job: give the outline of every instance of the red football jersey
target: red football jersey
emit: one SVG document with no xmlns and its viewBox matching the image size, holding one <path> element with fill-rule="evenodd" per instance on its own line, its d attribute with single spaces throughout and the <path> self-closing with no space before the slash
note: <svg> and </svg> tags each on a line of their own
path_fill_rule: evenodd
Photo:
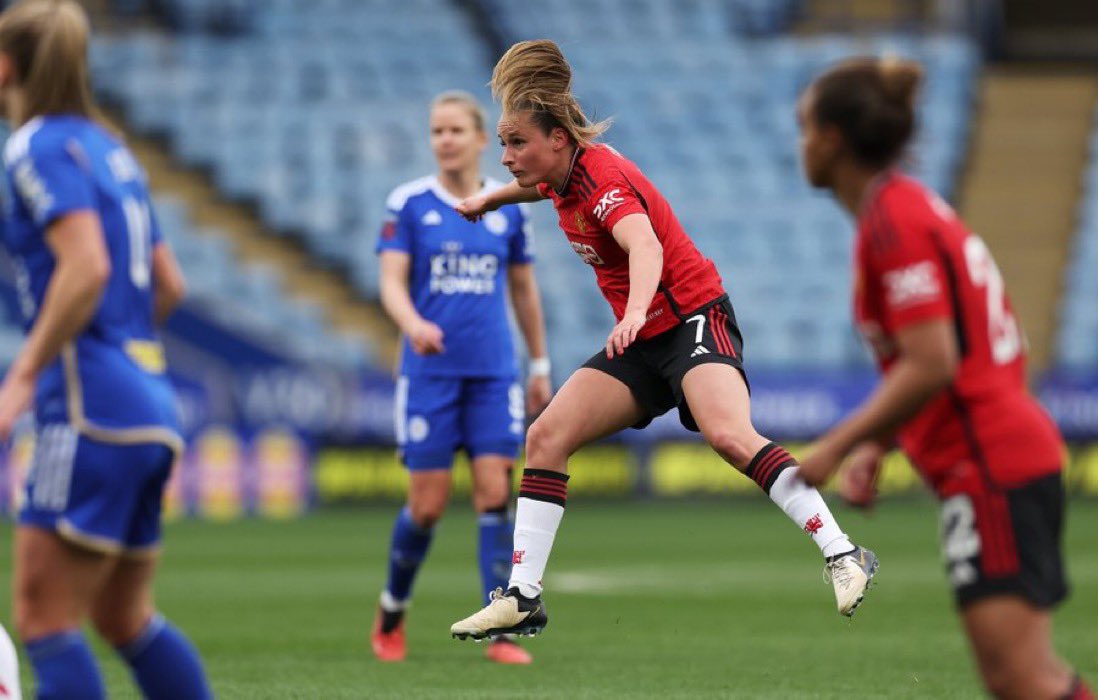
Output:
<svg viewBox="0 0 1098 700">
<path fill-rule="evenodd" d="M 982 239 L 969 232 L 947 203 L 912 179 L 890 172 L 877 181 L 859 217 L 855 256 L 854 310 L 856 323 L 872 348 L 882 371 L 887 373 L 897 358 L 896 333 L 906 326 L 931 319 L 949 319 L 955 326 L 962 359 L 955 381 L 899 430 L 900 445 L 941 497 L 988 487 L 1011 487 L 1061 469 L 1064 447 L 1057 428 L 1025 386 L 1025 344 L 997 267 Z"/>
<path fill-rule="evenodd" d="M 717 268 L 697 250 L 662 195 L 633 163 L 607 145 L 597 144 L 579 150 L 563 189 L 559 194 L 546 184 L 537 185 L 539 192 L 552 200 L 559 215 L 559 225 L 582 260 L 594 268 L 600 290 L 612 307 L 616 318 L 620 321 L 627 304 L 629 289 L 628 255 L 610 234 L 613 226 L 626 215 L 636 213 L 646 214 L 663 248 L 663 266 L 658 290 L 649 308 L 646 322 L 638 334 L 639 339 L 650 338 L 679 324 L 682 316 L 725 294 Z"/>
</svg>

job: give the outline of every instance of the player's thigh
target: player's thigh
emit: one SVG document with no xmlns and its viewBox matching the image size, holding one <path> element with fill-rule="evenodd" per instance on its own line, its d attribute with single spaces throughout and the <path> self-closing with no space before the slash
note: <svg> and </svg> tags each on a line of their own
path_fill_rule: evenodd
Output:
<svg viewBox="0 0 1098 700">
<path fill-rule="evenodd" d="M 714 362 L 699 364 L 687 371 L 682 380 L 683 397 L 703 437 L 723 457 L 739 468 L 746 468 L 753 456 L 769 441 L 757 433 L 752 424 L 750 414 L 750 398 L 745 380 L 739 369 L 728 364 Z"/>
<path fill-rule="evenodd" d="M 121 557 L 91 605 L 92 622 L 101 636 L 112 645 L 119 646 L 133 641 L 149 622 L 155 612 L 152 583 L 158 562 L 157 556 Z"/>
<path fill-rule="evenodd" d="M 549 452 L 556 460 L 562 453 L 565 458 L 584 445 L 636 424 L 644 419 L 647 414 L 624 382 L 602 371 L 582 366 L 565 382 L 547 407 L 531 426 L 527 435 L 527 461 L 531 462 L 536 453 Z M 532 467 L 547 468 L 564 465 L 531 463 Z"/>
<path fill-rule="evenodd" d="M 16 530 L 15 539 L 13 589 L 14 609 L 17 631 L 24 640 L 33 639 L 68 629 L 80 624 L 89 612 L 92 602 L 104 584 L 117 560 L 117 556 L 81 548 L 64 540 L 55 532 L 32 525 L 21 525 Z"/>
<path fill-rule="evenodd" d="M 1000 595 L 980 599 L 964 607 L 961 612 L 964 627 L 982 676 L 990 691 L 1001 697 L 1026 698 L 1055 698 L 1063 695 L 1071 681 L 1071 674 L 1059 660 L 1053 649 L 1051 616 L 1047 611 L 1036 608 L 1028 601 L 1017 595 Z"/>
<path fill-rule="evenodd" d="M 461 378 L 421 377 L 399 377 L 394 407 L 395 429 L 401 460 L 410 471 L 447 469 L 451 467 L 454 453 L 461 441 Z"/>
</svg>

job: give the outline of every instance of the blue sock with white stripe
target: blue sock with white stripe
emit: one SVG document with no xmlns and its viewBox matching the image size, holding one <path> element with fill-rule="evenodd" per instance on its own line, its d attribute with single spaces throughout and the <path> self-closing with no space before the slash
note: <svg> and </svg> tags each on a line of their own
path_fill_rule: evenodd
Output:
<svg viewBox="0 0 1098 700">
<path fill-rule="evenodd" d="M 118 652 L 129 665 L 133 676 L 147 700 L 209 700 L 213 697 L 196 649 L 184 635 L 157 613 L 137 638 L 127 644 L 117 648 Z"/>
<path fill-rule="evenodd" d="M 76 629 L 45 636 L 26 643 L 25 648 L 34 670 L 36 681 L 36 697 L 40 700 L 101 700 L 105 698 L 105 689 L 92 652 L 81 631 Z"/>
<path fill-rule="evenodd" d="M 400 512 L 394 524 L 391 541 L 388 576 L 386 589 L 391 601 L 401 605 L 410 598 L 415 577 L 427 553 L 433 537 L 433 528 L 426 528 L 414 523 L 409 509 L 406 505 Z"/>
<path fill-rule="evenodd" d="M 507 505 L 481 513 L 478 519 L 478 530 L 479 538 L 478 557 L 483 589 L 485 605 L 489 602 L 489 597 L 492 591 L 499 587 L 507 590 L 511 569 L 511 563 L 513 552 L 513 543 L 514 523 L 508 512 Z"/>
</svg>

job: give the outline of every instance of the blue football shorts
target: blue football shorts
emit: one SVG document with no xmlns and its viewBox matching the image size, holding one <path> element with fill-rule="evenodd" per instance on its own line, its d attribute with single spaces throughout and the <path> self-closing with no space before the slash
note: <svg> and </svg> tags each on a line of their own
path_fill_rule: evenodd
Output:
<svg viewBox="0 0 1098 700">
<path fill-rule="evenodd" d="M 455 452 L 463 448 L 472 460 L 482 455 L 502 455 L 515 459 L 524 436 L 525 418 L 523 389 L 511 378 L 421 377 L 402 376 L 397 381 L 395 407 L 396 434 L 402 460 L 409 471 L 451 468 Z"/>
<path fill-rule="evenodd" d="M 25 489 L 25 499 L 19 517 L 20 524 L 51 530 L 72 543 L 94 551 L 131 556 L 146 556 L 154 553 L 159 545 L 162 495 L 174 461 L 173 449 L 157 443 L 126 445 L 99 442 L 79 435 L 71 425 L 54 423 L 39 427 Z"/>
</svg>

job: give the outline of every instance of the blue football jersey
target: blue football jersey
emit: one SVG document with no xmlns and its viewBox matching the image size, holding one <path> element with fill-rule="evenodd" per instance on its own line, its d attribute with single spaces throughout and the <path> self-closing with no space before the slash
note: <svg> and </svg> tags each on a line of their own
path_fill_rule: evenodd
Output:
<svg viewBox="0 0 1098 700">
<path fill-rule="evenodd" d="M 126 147 L 97 123 L 76 115 L 53 115 L 33 119 L 11 135 L 4 149 L 6 195 L 4 203 L 4 243 L 14 262 L 20 302 L 27 330 L 35 323 L 56 263 L 45 237 L 48 226 L 67 213 L 90 210 L 99 216 L 110 258 L 111 274 L 98 307 L 88 325 L 39 376 L 34 406 L 39 424 L 68 422 L 90 438 L 118 442 L 163 442 L 178 446 L 178 420 L 174 392 L 166 375 L 163 351 L 154 332 L 151 250 L 161 240 L 147 191 L 146 176 Z"/>
<path fill-rule="evenodd" d="M 415 354 L 406 338 L 402 347 L 401 374 L 408 376 L 453 376 L 514 377 L 518 372 L 505 295 L 508 265 L 533 262 L 532 238 L 524 206 L 508 205 L 488 214 L 475 224 L 464 220 L 453 208 L 459 201 L 443 188 L 435 176 L 427 176 L 396 187 L 387 200 L 388 215 L 378 242 L 377 251 L 403 251 L 411 256 L 409 291 L 418 313 L 442 328 L 445 352 L 426 356 Z M 483 186 L 487 192 L 502 184 L 489 178 Z"/>
</svg>

